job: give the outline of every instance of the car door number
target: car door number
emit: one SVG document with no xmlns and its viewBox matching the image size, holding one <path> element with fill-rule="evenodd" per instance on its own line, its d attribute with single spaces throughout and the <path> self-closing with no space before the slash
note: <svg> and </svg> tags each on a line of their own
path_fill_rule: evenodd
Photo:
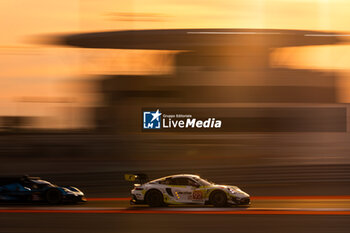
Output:
<svg viewBox="0 0 350 233">
<path fill-rule="evenodd" d="M 202 191 L 198 190 L 197 190 L 193 191 L 193 192 L 192 196 L 193 200 L 202 200 L 203 199 L 203 195 Z"/>
</svg>

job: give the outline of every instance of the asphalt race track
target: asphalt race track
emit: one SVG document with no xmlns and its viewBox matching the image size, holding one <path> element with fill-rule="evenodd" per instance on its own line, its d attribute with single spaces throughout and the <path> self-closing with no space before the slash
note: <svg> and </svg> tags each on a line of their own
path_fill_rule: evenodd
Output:
<svg viewBox="0 0 350 233">
<path fill-rule="evenodd" d="M 269 169 L 225 169 L 218 169 L 195 171 L 220 183 L 227 184 L 235 184 L 251 195 L 252 203 L 251 207 L 239 207 L 215 208 L 211 206 L 199 206 L 191 205 L 171 206 L 164 208 L 150 208 L 146 206 L 130 206 L 129 201 L 130 190 L 133 184 L 124 180 L 125 171 L 116 172 L 60 174 L 37 174 L 43 178 L 60 185 L 72 184 L 82 189 L 87 196 L 88 202 L 83 204 L 50 206 L 43 204 L 0 204 L 0 233 L 33 233 L 64 232 L 85 233 L 96 232 L 100 233 L 133 232 L 151 233 L 166 232 L 198 232 L 202 233 L 241 232 L 261 232 L 274 233 L 295 232 L 300 233 L 349 232 L 350 226 L 350 191 L 348 166 L 328 167 L 317 167 L 317 173 L 314 167 L 306 167 L 301 169 L 287 168 L 282 168 L 277 171 Z M 165 174 L 175 174 L 187 171 L 160 170 L 156 172 L 145 171 L 152 178 L 160 177 Z"/>
<path fill-rule="evenodd" d="M 129 198 L 90 198 L 86 204 L 57 206 L 22 204 L 1 204 L 0 209 L 0 232 L 133 232 L 235 232 L 348 232 L 350 225 L 350 196 L 261 196 L 252 198 L 252 205 L 248 207 L 233 207 L 219 208 L 188 205 L 178 206 L 172 206 L 164 208 L 150 208 L 146 206 L 130 206 L 128 202 Z"/>
</svg>

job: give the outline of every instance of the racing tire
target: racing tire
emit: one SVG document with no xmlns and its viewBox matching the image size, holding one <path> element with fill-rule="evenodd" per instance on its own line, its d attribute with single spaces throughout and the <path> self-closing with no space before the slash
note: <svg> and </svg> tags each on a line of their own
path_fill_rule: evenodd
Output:
<svg viewBox="0 0 350 233">
<path fill-rule="evenodd" d="M 210 203 L 216 207 L 223 207 L 227 206 L 227 198 L 226 193 L 225 193 L 221 191 L 214 191 L 210 196 Z"/>
<path fill-rule="evenodd" d="M 147 204 L 151 207 L 158 207 L 165 206 L 165 204 L 163 198 L 163 194 L 159 191 L 155 189 L 151 189 L 153 190 L 149 190 L 146 194 L 145 199 L 146 204 Z"/>
<path fill-rule="evenodd" d="M 45 199 L 48 204 L 58 204 L 62 202 L 63 197 L 62 192 L 58 189 L 54 188 L 50 188 L 52 189 L 47 190 L 45 194 Z"/>
</svg>

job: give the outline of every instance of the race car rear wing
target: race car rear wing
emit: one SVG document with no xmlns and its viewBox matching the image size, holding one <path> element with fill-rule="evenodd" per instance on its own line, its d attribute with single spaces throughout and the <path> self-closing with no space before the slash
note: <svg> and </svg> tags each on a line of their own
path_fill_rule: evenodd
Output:
<svg viewBox="0 0 350 233">
<path fill-rule="evenodd" d="M 124 176 L 125 180 L 135 182 L 137 182 L 141 184 L 148 182 L 148 176 L 146 174 L 140 173 L 138 174 L 125 174 Z"/>
</svg>

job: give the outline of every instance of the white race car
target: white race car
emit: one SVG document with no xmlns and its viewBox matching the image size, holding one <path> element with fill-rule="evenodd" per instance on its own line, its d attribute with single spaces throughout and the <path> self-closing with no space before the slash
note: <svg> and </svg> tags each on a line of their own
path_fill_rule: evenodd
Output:
<svg viewBox="0 0 350 233">
<path fill-rule="evenodd" d="M 217 207 L 223 207 L 229 205 L 250 205 L 250 196 L 236 186 L 224 185 L 218 185 L 201 178 L 197 175 L 187 174 L 172 175 L 147 182 L 148 177 L 144 174 L 125 174 L 125 180 L 137 182 L 131 192 L 132 197 L 131 204 L 147 204 L 152 207 L 157 207 L 175 204 L 190 204 L 213 205 Z"/>
</svg>

